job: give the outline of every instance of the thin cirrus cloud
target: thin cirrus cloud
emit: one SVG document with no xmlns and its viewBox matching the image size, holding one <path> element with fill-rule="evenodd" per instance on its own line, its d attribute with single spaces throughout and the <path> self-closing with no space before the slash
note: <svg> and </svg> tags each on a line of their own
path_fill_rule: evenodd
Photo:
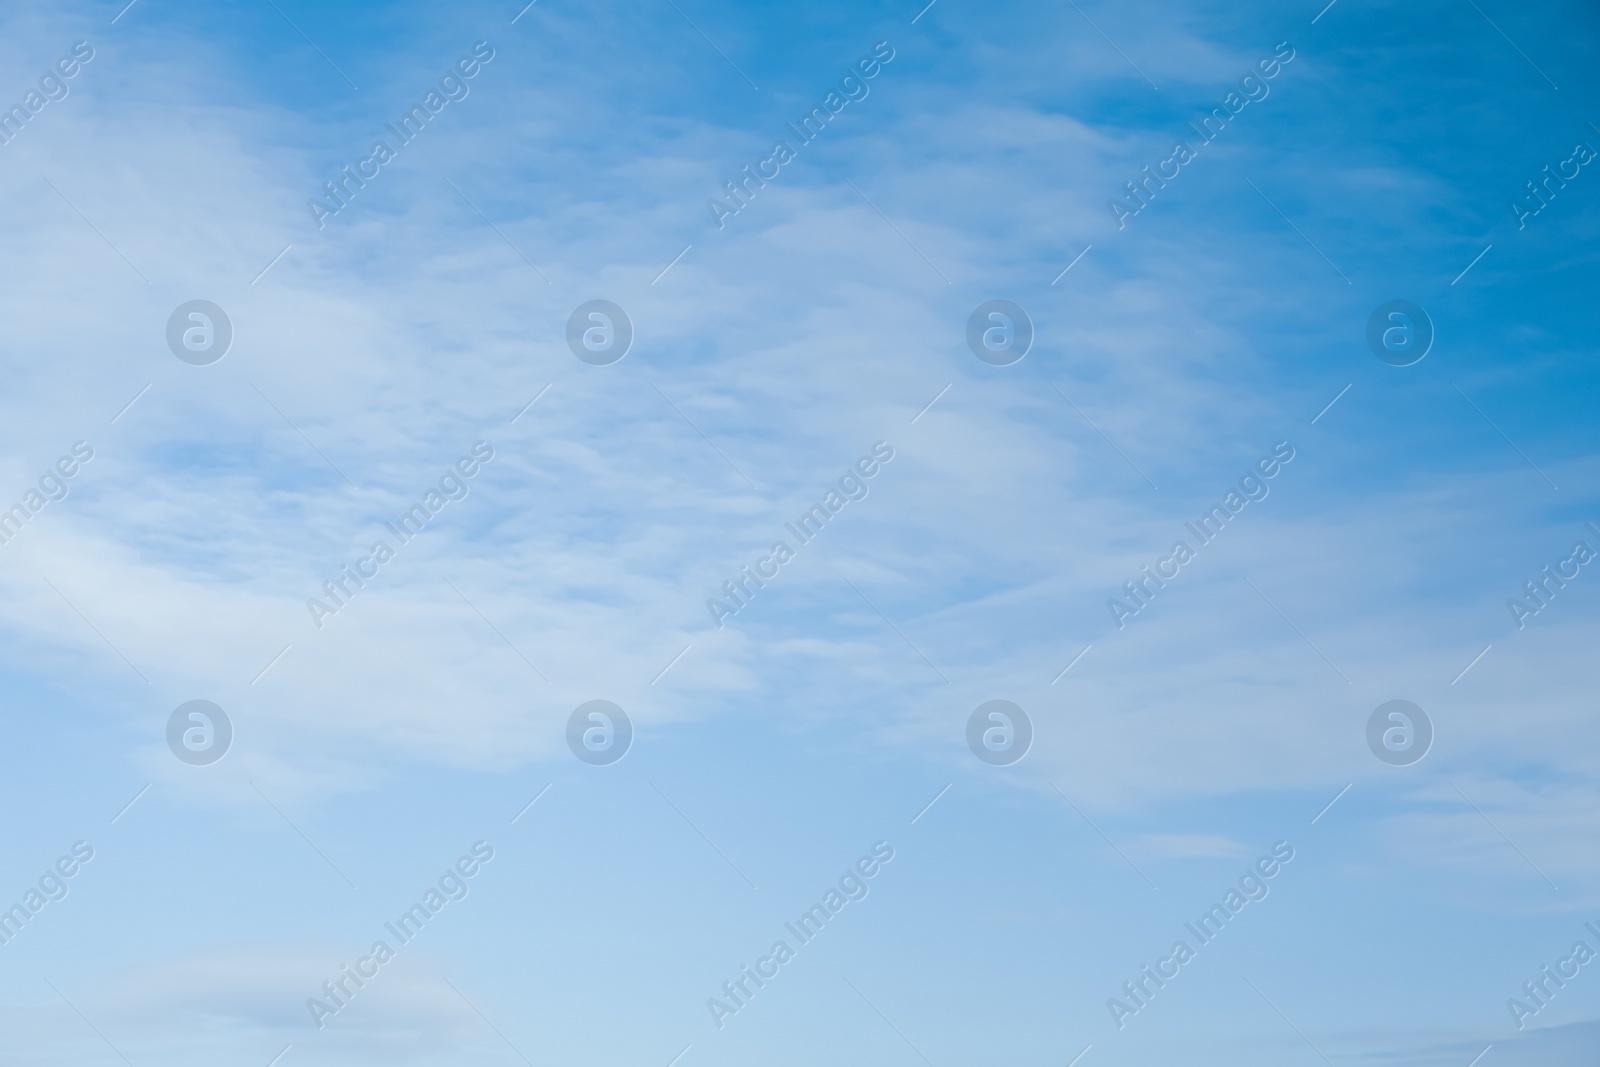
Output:
<svg viewBox="0 0 1600 1067">
<path fill-rule="evenodd" d="M 1062 1027 L 1104 1026 L 1102 1001 L 1156 930 L 1274 836 L 1320 834 L 1371 859 L 1318 868 L 1335 844 L 1306 844 L 1307 867 L 1370 904 L 1396 869 L 1459 908 L 1565 922 L 1593 894 L 1575 887 L 1593 865 L 1564 845 L 1591 825 L 1587 574 L 1519 632 L 1503 602 L 1571 543 L 1595 508 L 1582 367 L 1593 365 L 1573 282 L 1537 266 L 1559 253 L 1579 278 L 1595 216 L 1576 186 L 1518 232 L 1500 203 L 1583 127 L 1546 110 L 1549 89 L 1470 6 L 1431 5 L 1397 30 L 1351 0 L 1317 11 L 974 10 L 943 0 L 910 25 L 914 11 L 604 10 L 474 5 L 449 19 L 421 10 L 208 14 L 186 27 L 158 8 L 13 16 L 7 66 L 29 72 L 77 38 L 95 41 L 97 60 L 3 152 L 6 244 L 28 264 L 0 294 L 9 360 L 0 504 L 79 438 L 97 452 L 81 478 L 0 551 L 0 617 L 18 693 L 78 707 L 119 796 L 156 783 L 125 823 L 210 802 L 339 889 L 302 836 L 341 870 L 385 870 L 358 811 L 475 772 L 522 803 L 571 764 L 561 729 L 573 706 L 602 695 L 631 709 L 644 753 L 688 749 L 681 765 L 652 764 L 644 799 L 716 870 L 783 871 L 740 937 L 759 939 L 811 889 L 709 784 L 735 766 L 801 759 L 835 730 L 849 749 L 839 798 L 806 796 L 819 827 L 946 793 L 915 826 L 968 828 L 964 813 L 1050 803 L 1077 866 L 1030 842 L 1021 903 L 1086 869 L 1157 895 L 1119 914 L 1127 941 L 1085 939 L 1068 991 L 1043 971 L 1014 971 L 1069 1004 Z M 273 1056 L 323 959 L 284 938 L 243 957 L 266 985 L 227 986 L 206 947 L 147 975 L 158 1017 L 210 984 L 231 988 L 193 1011 Z M 368 1056 L 428 1033 L 415 1062 L 507 1054 L 432 976 L 371 996 L 322 1055 Z M 1528 951 L 1501 944 L 1421 998 L 1454 1028 L 1444 1039 L 1383 1019 L 1390 1054 L 1419 1065 L 1493 1034 Z M 719 230 L 704 202 L 879 39 L 898 51 L 860 99 Z M 1262 99 L 1120 230 L 1105 204 L 1281 39 L 1299 50 Z M 894 462 L 723 629 L 704 604 L 877 440 L 894 445 Z M 321 230 L 306 202 L 479 38 L 496 59 Z M 496 458 L 321 629 L 305 606 L 478 440 Z M 1123 628 L 1105 607 L 1280 440 L 1297 458 Z M 202 693 L 238 713 L 240 748 L 205 784 L 171 765 L 158 733 L 169 709 Z M 1036 715 L 1035 750 L 1004 779 L 978 779 L 960 734 L 973 707 L 1002 694 Z M 1360 732 L 1372 707 L 1401 695 L 1436 712 L 1437 749 L 1407 777 L 1371 759 Z M 1407 373 L 1370 358 L 1359 328 L 1380 301 L 1419 300 L 1440 324 L 1435 352 Z M 1039 331 L 1033 352 L 1009 369 L 974 361 L 961 336 L 972 306 L 999 296 L 1023 303 Z M 228 358 L 200 369 L 173 360 L 161 332 L 173 306 L 199 296 L 224 305 L 237 330 Z M 628 358 L 604 369 L 573 360 L 563 338 L 571 308 L 599 296 L 624 305 L 637 330 Z M 1320 1039 L 1372 1048 L 1332 937 Z M 1492 1055 L 1569 1057 L 1585 1037 L 1575 1014 L 1537 1038 L 1505 1036 Z M 1559 43 L 1489 11 L 1572 94 L 1582 78 Z M 367 936 L 368 912 L 331 921 L 302 905 L 330 959 Z M 956 898 L 899 899 L 882 890 L 883 919 L 967 914 Z M 128 1015 L 112 1025 L 156 1056 L 170 1037 Z M 1288 882 L 1263 909 L 1263 925 L 1300 914 Z M 698 918 L 727 886 L 662 902 Z M 1489 65 L 1503 96 L 1488 101 L 1462 66 Z M 517 965 L 496 959 L 482 984 L 517 990 Z M 1448 154 L 1459 126 L 1495 150 Z M 1343 934 L 1381 959 L 1394 948 L 1354 928 Z M 441 938 L 439 974 L 471 954 Z M 919 1035 L 948 1024 L 902 1004 Z M 696 982 L 728 961 L 688 956 Z M 975 951 L 956 967 L 1003 976 Z"/>
</svg>

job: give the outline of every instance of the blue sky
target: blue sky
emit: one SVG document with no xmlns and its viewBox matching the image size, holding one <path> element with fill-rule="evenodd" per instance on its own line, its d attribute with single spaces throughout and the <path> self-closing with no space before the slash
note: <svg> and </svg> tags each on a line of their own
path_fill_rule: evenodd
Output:
<svg viewBox="0 0 1600 1067">
<path fill-rule="evenodd" d="M 23 1064 L 673 1064 L 1105 1064 L 1578 1065 L 1600 1041 L 1600 972 L 1588 964 L 1519 1029 L 1506 1003 L 1600 924 L 1595 568 L 1586 565 L 1520 630 L 1506 603 L 1596 526 L 1596 170 L 1586 163 L 1522 229 L 1510 203 L 1582 143 L 1600 150 L 1591 8 L 1447 0 L 1409 5 L 903 4 L 383 5 L 137 3 L 11 10 L 0 34 L 0 102 L 18 101 L 81 40 L 95 53 L 0 151 L 5 260 L 0 506 L 10 507 L 81 440 L 94 454 L 0 551 L 0 664 L 9 694 L 0 906 L 24 896 L 80 840 L 95 853 L 0 951 L 0 1057 Z M 724 627 L 705 606 L 881 440 L 895 458 Z M 320 1029 L 306 1006 L 479 840 L 495 858 Z M 481 41 L 494 58 L 321 229 L 306 204 Z M 721 1028 L 706 1006 L 879 841 L 895 858 Z M 1123 628 L 1106 606 L 1281 441 L 1294 459 Z M 494 451 L 454 500 L 319 629 L 306 606 L 481 441 Z M 1280 841 L 1295 858 L 1120 1029 L 1107 1006 Z M 1294 57 L 1123 229 L 1107 206 L 1284 41 Z M 1426 359 L 1394 368 L 1366 348 L 1367 318 L 1391 299 L 1422 305 L 1437 334 Z M 1024 307 L 1036 333 L 1025 359 L 993 367 L 967 349 L 967 317 L 994 298 Z M 1367 748 L 1368 716 L 1394 698 L 1423 707 L 1436 736 L 1421 762 L 1391 767 Z M 592 767 L 567 748 L 568 716 L 594 698 L 624 707 L 635 733 L 623 760 Z M 626 358 L 595 367 L 567 348 L 568 316 L 595 298 L 620 304 L 635 329 Z M 968 716 L 995 698 L 1023 707 L 1035 737 L 1020 762 L 992 767 L 966 747 Z M 234 736 L 220 761 L 189 765 L 167 747 L 168 717 L 196 698 L 224 708 Z M 196 298 L 225 309 L 233 346 L 207 367 L 173 358 L 167 319 Z M 706 201 L 783 139 L 797 155 L 720 229 Z M 876 48 L 893 56 L 809 145 L 788 130 Z"/>
</svg>

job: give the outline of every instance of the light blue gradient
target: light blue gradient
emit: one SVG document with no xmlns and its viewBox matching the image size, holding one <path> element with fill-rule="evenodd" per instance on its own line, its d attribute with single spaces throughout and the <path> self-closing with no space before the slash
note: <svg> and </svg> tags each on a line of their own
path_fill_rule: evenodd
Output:
<svg viewBox="0 0 1600 1067">
<path fill-rule="evenodd" d="M 1408 4 L 969 3 L 767 6 L 660 0 L 629 6 L 135 2 L 12 9 L 0 35 L 0 105 L 19 101 L 80 40 L 95 54 L 0 150 L 7 388 L 0 396 L 0 511 L 82 440 L 94 457 L 0 547 L 7 746 L 0 908 L 23 898 L 77 841 L 94 855 L 0 947 L 0 1060 L 29 1064 L 815 1064 L 1264 1065 L 1370 1062 L 1415 1067 L 1587 1065 L 1600 1038 L 1600 963 L 1586 965 L 1519 1026 L 1507 1002 L 1583 941 L 1600 953 L 1600 732 L 1594 714 L 1600 573 L 1585 565 L 1520 626 L 1508 604 L 1583 541 L 1600 551 L 1595 405 L 1600 171 L 1587 162 L 1532 215 L 1511 206 L 1584 143 L 1600 150 L 1593 7 L 1454 0 Z M 479 841 L 495 855 L 321 1027 L 308 1005 Z M 1109 1005 L 1280 841 L 1295 857 L 1121 1027 Z M 894 859 L 732 1015 L 708 1005 L 880 841 Z M 879 441 L 894 457 L 735 614 L 707 609 Z M 1393 698 L 1425 708 L 1436 738 L 1421 763 L 1390 767 L 1366 748 L 1367 716 Z M 1423 306 L 1437 333 L 1426 359 L 1394 368 L 1366 348 L 1367 317 L 1396 298 Z M 192 367 L 167 350 L 167 316 L 194 298 L 224 307 L 235 332 L 225 359 Z M 1025 708 L 1035 737 L 1020 763 L 987 766 L 966 747 L 968 715 L 994 698 Z M 994 298 L 1024 307 L 1036 333 L 1022 361 L 993 367 L 967 349 L 968 315 Z M 625 759 L 592 767 L 567 748 L 567 716 L 594 698 L 624 707 L 635 731 Z M 235 735 L 221 761 L 193 767 L 167 750 L 167 717 L 194 698 L 224 707 Z M 568 315 L 596 298 L 625 308 L 635 336 L 624 360 L 595 367 L 567 348 Z M 1192 524 L 1282 441 L 1294 454 L 1212 542 L 1193 541 Z M 494 456 L 403 546 L 388 529 L 481 441 Z M 407 144 L 388 129 L 481 42 L 493 55 Z M 1182 539 L 1198 551 L 1121 627 L 1107 604 Z M 1110 202 L 1184 140 L 1195 156 L 1120 227 Z M 331 616 L 307 606 L 383 538 L 395 555 Z M 1293 53 L 1208 144 L 1190 127 L 1285 49 Z M 323 188 L 383 138 L 395 154 L 338 206 Z M 806 144 L 791 128 L 835 91 L 856 95 Z M 794 152 L 765 184 L 727 192 L 782 141 Z"/>
</svg>

